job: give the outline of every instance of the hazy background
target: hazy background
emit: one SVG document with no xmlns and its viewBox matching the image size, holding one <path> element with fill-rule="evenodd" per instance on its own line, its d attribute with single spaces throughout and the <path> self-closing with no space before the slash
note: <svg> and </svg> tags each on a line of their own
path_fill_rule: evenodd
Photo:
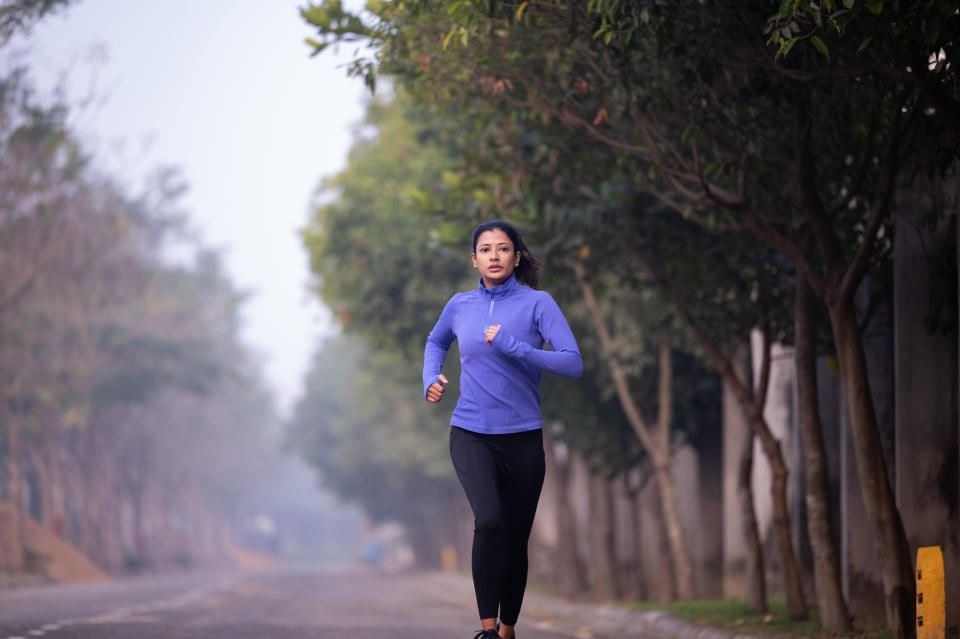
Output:
<svg viewBox="0 0 960 639">
<path fill-rule="evenodd" d="M 333 330 L 328 310 L 307 289 L 307 254 L 300 239 L 318 184 L 344 167 L 354 127 L 362 119 L 365 98 L 362 84 L 348 78 L 342 65 L 352 56 L 350 48 L 313 58 L 304 40 L 312 31 L 299 14 L 300 3 L 271 0 L 138 2 L 115 0 L 84 0 L 60 6 L 4 45 L 3 72 L 22 66 L 36 105 L 65 105 L 65 128 L 88 157 L 87 168 L 133 199 L 145 193 L 156 199 L 155 176 L 171 170 L 184 192 L 170 201 L 183 218 L 187 233 L 166 234 L 161 248 L 173 275 L 178 264 L 199 276 L 211 251 L 226 288 L 199 295 L 217 301 L 229 288 L 239 293 L 241 304 L 193 308 L 198 317 L 212 310 L 223 329 L 239 331 L 234 370 L 225 373 L 226 387 L 242 376 L 242 387 L 201 391 L 213 399 L 185 395 L 165 396 L 157 385 L 144 387 L 151 398 L 148 408 L 131 407 L 111 428 L 102 413 L 80 431 L 83 438 L 105 437 L 115 442 L 143 428 L 140 442 L 107 455 L 108 464 L 136 466 L 138 456 L 163 460 L 158 450 L 170 444 L 169 456 L 180 457 L 205 506 L 176 513 L 138 503 L 161 503 L 163 494 L 188 494 L 173 472 L 149 474 L 147 461 L 139 464 L 150 477 L 129 504 L 118 506 L 117 516 L 142 522 L 113 527 L 121 537 L 95 541 L 109 516 L 104 512 L 83 513 L 71 504 L 80 480 L 65 467 L 66 488 L 36 477 L 45 464 L 24 461 L 26 477 L 19 498 L 37 518 L 112 570 L 166 562 L 185 553 L 174 546 L 160 551 L 147 537 L 171 538 L 181 534 L 158 528 L 149 521 L 182 517 L 198 526 L 192 535 L 219 535 L 220 524 L 203 525 L 200 520 L 229 521 L 235 543 L 303 555 L 328 557 L 355 545 L 360 513 L 318 488 L 317 474 L 296 454 L 283 452 L 283 424 L 300 394 L 312 352 Z M 26 445 L 73 451 L 78 431 L 57 420 L 25 425 Z M 91 482 L 116 483 L 125 492 L 133 484 L 118 470 L 106 468 Z M 197 542 L 191 562 L 218 556 L 214 543 Z M 188 438 L 181 445 L 165 420 L 175 420 Z M 9 485 L 1 497 L 17 499 L 17 486 Z M 187 364 L 184 374 L 206 375 L 199 367 Z M 125 555 L 91 550 L 126 547 Z M 100 464 L 89 456 L 76 470 Z M 158 303 L 148 295 L 142 305 Z"/>
<path fill-rule="evenodd" d="M 306 293 L 306 256 L 297 234 L 306 222 L 309 202 L 320 179 L 342 169 L 351 140 L 351 127 L 363 116 L 363 84 L 348 78 L 341 65 L 350 58 L 351 48 L 313 58 L 303 41 L 312 31 L 297 12 L 301 2 L 281 0 L 130 2 L 119 0 L 83 0 L 60 10 L 40 23 L 22 47 L 41 93 L 64 87 L 70 105 L 84 104 L 72 114 L 76 130 L 113 176 L 136 184 L 159 166 L 177 166 L 189 188 L 181 203 L 206 243 L 222 251 L 229 275 L 250 297 L 243 310 L 245 338 L 264 361 L 267 378 L 282 412 L 286 413 L 299 392 L 313 343 L 329 331 L 328 312 Z"/>
</svg>

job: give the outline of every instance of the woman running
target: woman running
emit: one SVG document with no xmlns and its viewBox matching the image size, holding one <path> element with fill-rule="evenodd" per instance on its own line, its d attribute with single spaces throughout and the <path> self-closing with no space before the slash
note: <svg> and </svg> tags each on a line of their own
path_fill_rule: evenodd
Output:
<svg viewBox="0 0 960 639">
<path fill-rule="evenodd" d="M 545 468 L 539 390 L 541 370 L 576 379 L 582 375 L 583 366 L 577 343 L 559 307 L 548 293 L 537 290 L 539 265 L 524 244 L 519 232 L 507 222 L 495 220 L 481 224 L 472 233 L 472 261 L 480 276 L 478 289 L 452 296 L 426 341 L 423 371 L 424 397 L 432 404 L 441 401 L 447 379 L 440 371 L 452 341 L 457 338 L 461 361 L 460 395 L 451 418 L 450 451 L 455 470 L 473 511 L 475 522 L 472 556 L 472 570 L 481 628 L 473 639 L 513 638 L 527 581 L 527 546 L 544 478 Z M 553 350 L 542 350 L 546 342 Z"/>
</svg>

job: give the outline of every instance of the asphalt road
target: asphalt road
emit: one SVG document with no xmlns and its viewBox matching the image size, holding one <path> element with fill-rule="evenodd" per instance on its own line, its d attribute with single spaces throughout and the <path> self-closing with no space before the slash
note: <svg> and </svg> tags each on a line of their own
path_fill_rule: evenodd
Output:
<svg viewBox="0 0 960 639">
<path fill-rule="evenodd" d="M 479 627 L 469 577 L 433 573 L 387 574 L 355 567 L 285 569 L 266 573 L 236 573 L 198 574 L 123 580 L 102 584 L 34 587 L 0 592 L 0 639 L 44 637 L 58 639 L 471 639 Z M 591 626 L 594 609 L 541 595 L 529 595 L 516 634 L 523 639 L 573 637 L 601 639 L 636 637 L 625 628 Z"/>
</svg>

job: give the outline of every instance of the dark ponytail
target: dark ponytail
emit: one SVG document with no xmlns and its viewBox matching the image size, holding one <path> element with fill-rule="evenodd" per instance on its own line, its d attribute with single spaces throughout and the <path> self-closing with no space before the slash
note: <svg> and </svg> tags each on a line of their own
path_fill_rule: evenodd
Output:
<svg viewBox="0 0 960 639">
<path fill-rule="evenodd" d="M 538 290 L 539 282 L 539 272 L 540 264 L 534 257 L 524 243 L 521 234 L 514 226 L 504 221 L 496 219 L 479 224 L 473 231 L 471 240 L 472 250 L 475 254 L 479 236 L 485 232 L 496 229 L 500 230 L 507 234 L 513 244 L 515 251 L 520 251 L 520 261 L 514 272 L 518 282 Z"/>
</svg>

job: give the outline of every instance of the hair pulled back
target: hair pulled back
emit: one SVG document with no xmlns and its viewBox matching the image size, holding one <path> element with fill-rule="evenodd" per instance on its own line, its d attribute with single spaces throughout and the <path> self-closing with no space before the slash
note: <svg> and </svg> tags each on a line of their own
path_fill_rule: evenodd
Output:
<svg viewBox="0 0 960 639">
<path fill-rule="evenodd" d="M 533 256 L 524 243 L 521 235 L 517 229 L 509 223 L 499 219 L 495 219 L 480 224 L 473 231 L 471 240 L 472 250 L 475 254 L 478 240 L 483 233 L 497 229 L 506 233 L 513 245 L 515 251 L 520 251 L 520 261 L 514 271 L 515 276 L 519 283 L 526 285 L 534 289 L 538 289 L 539 281 L 539 270 L 540 264 Z"/>
</svg>

